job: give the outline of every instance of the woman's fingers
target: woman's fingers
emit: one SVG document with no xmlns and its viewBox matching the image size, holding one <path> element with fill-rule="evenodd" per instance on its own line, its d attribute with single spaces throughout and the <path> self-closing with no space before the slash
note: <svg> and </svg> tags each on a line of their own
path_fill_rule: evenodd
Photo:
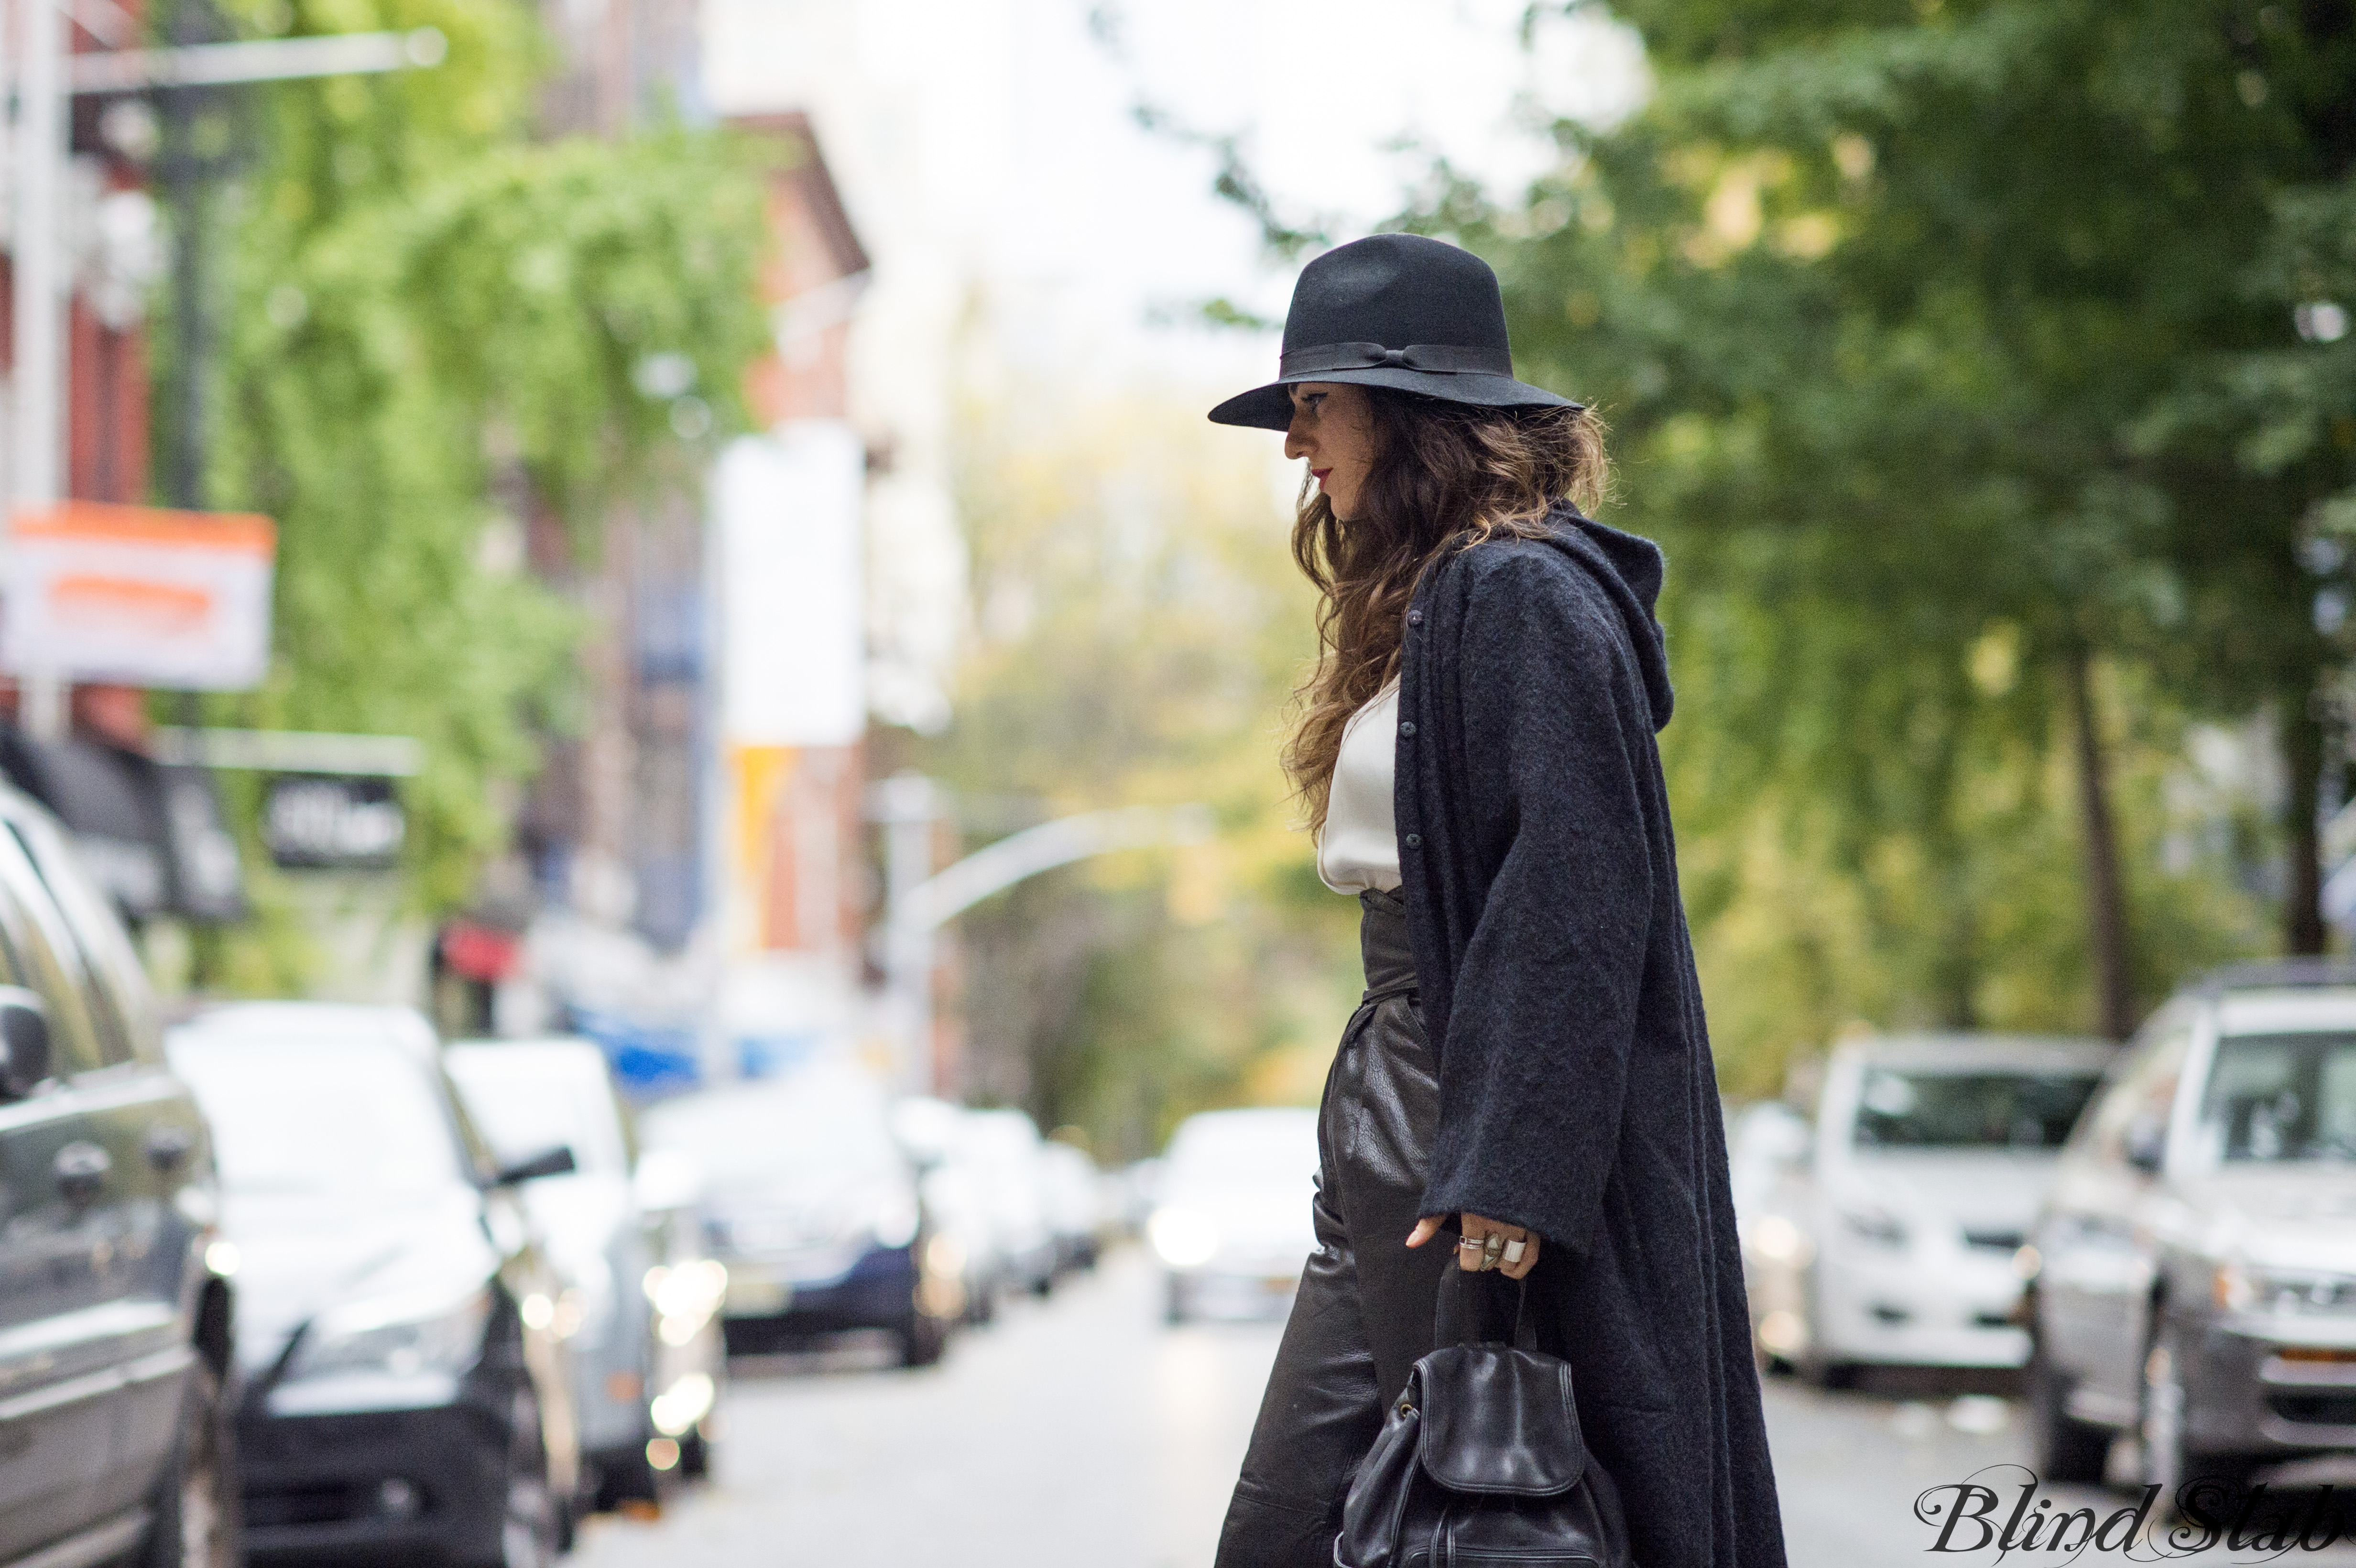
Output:
<svg viewBox="0 0 2356 1568">
<path fill-rule="evenodd" d="M 1536 1264 L 1540 1239 L 1522 1226 L 1505 1223 L 1468 1211 L 1460 1216 L 1462 1236 L 1457 1255 L 1459 1265 L 1470 1273 L 1493 1268 L 1517 1281 L 1526 1277 Z"/>
<path fill-rule="evenodd" d="M 1419 1221 L 1407 1240 L 1406 1245 L 1411 1248 L 1422 1246 L 1440 1232 L 1441 1221 L 1438 1217 L 1426 1217 Z"/>
<path fill-rule="evenodd" d="M 1542 1239 L 1534 1233 L 1527 1233 L 1523 1242 L 1523 1251 L 1518 1263 L 1501 1261 L 1499 1268 L 1507 1277 L 1518 1281 L 1525 1279 L 1535 1266 L 1538 1257 Z M 1505 1251 L 1507 1254 L 1513 1252 L 1513 1243 L 1509 1242 Z"/>
</svg>

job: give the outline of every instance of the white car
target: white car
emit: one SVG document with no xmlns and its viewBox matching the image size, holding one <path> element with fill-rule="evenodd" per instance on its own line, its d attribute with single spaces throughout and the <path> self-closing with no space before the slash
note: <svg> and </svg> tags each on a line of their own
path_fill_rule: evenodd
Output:
<svg viewBox="0 0 2356 1568">
<path fill-rule="evenodd" d="M 1244 1317 L 1275 1313 L 1287 1307 L 1315 1243 L 1312 1206 L 1319 1159 L 1316 1111 L 1295 1107 L 1203 1112 L 1183 1123 L 1172 1140 L 1156 1181 L 1156 1203 L 1147 1225 L 1148 1239 L 1165 1268 L 1165 1318 L 1173 1325 L 1198 1316 Z"/>
<path fill-rule="evenodd" d="M 958 1136 L 961 1159 L 976 1172 L 995 1232 L 995 1250 L 1003 1265 L 1005 1285 L 1045 1297 L 1053 1290 L 1057 1255 L 1051 1219 L 1042 1139 L 1031 1116 L 1016 1108 L 968 1110 L 961 1121 Z"/>
<path fill-rule="evenodd" d="M 991 1202 L 991 1172 L 975 1156 L 966 1127 L 969 1111 L 940 1099 L 914 1095 L 895 1100 L 890 1115 L 893 1133 L 919 1171 L 919 1195 L 933 1235 L 926 1248 L 928 1270 L 948 1294 L 942 1311 L 978 1326 L 992 1321 L 1012 1270 L 1001 1250 L 1001 1228 Z"/>
<path fill-rule="evenodd" d="M 1811 1137 L 1793 1138 L 1766 1118 L 1754 1131 L 1783 1156 L 1772 1180 L 1746 1182 L 1756 1195 L 1739 1222 L 1757 1347 L 1763 1360 L 1794 1366 L 1815 1381 L 1837 1384 L 1860 1364 L 2011 1368 L 2026 1362 L 2029 1341 L 2018 1318 L 2023 1281 L 2020 1253 L 2055 1168 L 2058 1153 L 2116 1048 L 2098 1040 L 1967 1034 L 1879 1038 L 1839 1046 L 1827 1065 Z"/>
<path fill-rule="evenodd" d="M 442 1058 L 470 1115 L 501 1163 L 511 1164 L 558 1146 L 573 1150 L 574 1169 L 525 1187 L 521 1199 L 565 1287 L 553 1310 L 572 1352 L 581 1441 L 602 1509 L 659 1499 L 671 1474 L 707 1474 L 724 1362 L 718 1316 L 725 1284 L 724 1268 L 701 1255 L 699 1214 L 650 1207 L 634 1174 L 629 1136 L 605 1056 L 589 1040 L 561 1039 L 453 1042 Z"/>
</svg>

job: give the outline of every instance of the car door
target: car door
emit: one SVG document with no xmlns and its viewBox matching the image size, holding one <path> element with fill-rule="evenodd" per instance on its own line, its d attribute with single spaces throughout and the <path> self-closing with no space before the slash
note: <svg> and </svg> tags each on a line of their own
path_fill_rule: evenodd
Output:
<svg viewBox="0 0 2356 1568">
<path fill-rule="evenodd" d="M 104 1488 L 98 1475 L 111 1458 L 119 1382 L 118 1349 L 104 1331 L 104 1252 L 114 1226 L 97 1200 L 106 1161 L 102 1129 L 86 1095 L 75 1087 L 108 1067 L 87 998 L 54 943 L 61 923 L 13 841 L 0 831 L 0 972 L 39 996 L 48 1012 L 55 1077 L 25 1099 L 0 1105 L 0 1558 L 12 1557 L 104 1518 Z"/>
<path fill-rule="evenodd" d="M 2141 1326 L 2154 1275 L 2153 1250 L 2138 1219 L 2158 1179 L 2154 1168 L 2191 1039 L 2191 1021 L 2180 1017 L 2164 1019 L 2120 1062 L 2074 1132 L 2057 1171 L 2040 1238 L 2039 1327 L 2052 1364 L 2073 1382 L 2072 1411 L 2082 1418 L 2122 1424 L 2133 1420 L 2136 1396 Z"/>
<path fill-rule="evenodd" d="M 111 1461 L 98 1479 L 102 1509 L 130 1507 L 145 1498 L 177 1433 L 187 1373 L 194 1367 L 195 1292 L 204 1275 L 196 1251 L 210 1223 L 210 1152 L 196 1102 L 165 1064 L 155 1001 L 121 924 L 53 822 L 29 812 L 9 816 L 4 849 L 20 851 L 55 912 L 49 936 L 85 998 L 103 1065 L 71 1080 L 70 1089 L 82 1106 L 84 1141 L 104 1168 L 86 1217 L 99 1231 L 93 1252 L 96 1295 L 112 1360 L 122 1376 L 110 1428 Z"/>
</svg>

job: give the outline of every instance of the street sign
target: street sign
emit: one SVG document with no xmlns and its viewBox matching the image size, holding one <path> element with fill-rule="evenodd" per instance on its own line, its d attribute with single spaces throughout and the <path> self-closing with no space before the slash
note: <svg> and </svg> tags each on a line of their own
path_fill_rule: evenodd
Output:
<svg viewBox="0 0 2356 1568">
<path fill-rule="evenodd" d="M 390 780 L 380 777 L 342 777 L 306 774 L 274 777 L 266 787 L 260 833 L 275 864 L 283 868 L 317 869 L 385 869 L 396 866 L 406 831 L 406 817 Z"/>
<path fill-rule="evenodd" d="M 261 683 L 268 666 L 275 528 L 268 518 L 70 501 L 18 517 L 7 533 L 4 605 L 0 605 L 0 667 L 18 676 L 177 689 L 242 690 Z"/>
</svg>

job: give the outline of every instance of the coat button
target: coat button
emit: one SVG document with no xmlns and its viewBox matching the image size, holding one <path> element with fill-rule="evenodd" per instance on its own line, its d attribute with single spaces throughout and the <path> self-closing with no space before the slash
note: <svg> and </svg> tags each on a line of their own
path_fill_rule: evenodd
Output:
<svg viewBox="0 0 2356 1568">
<path fill-rule="evenodd" d="M 1423 616 L 1423 612 L 1419 609 L 1412 609 L 1407 613 L 1407 624 L 1411 627 L 1419 626 L 1422 624 Z"/>
<path fill-rule="evenodd" d="M 1414 736 L 1416 732 L 1416 724 L 1412 721 L 1404 721 L 1399 728 L 1399 731 L 1402 736 L 1410 737 Z"/>
<path fill-rule="evenodd" d="M 1421 843 L 1420 835 L 1410 833 L 1405 835 L 1402 841 L 1405 847 L 1408 848 L 1419 848 Z"/>
</svg>

